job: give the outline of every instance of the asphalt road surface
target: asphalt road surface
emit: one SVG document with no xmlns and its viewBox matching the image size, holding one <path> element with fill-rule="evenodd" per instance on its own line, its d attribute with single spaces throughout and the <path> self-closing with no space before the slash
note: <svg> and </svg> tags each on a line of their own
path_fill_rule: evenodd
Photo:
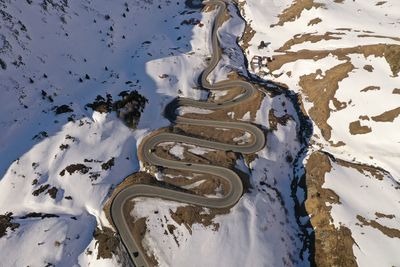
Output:
<svg viewBox="0 0 400 267">
<path fill-rule="evenodd" d="M 244 93 L 237 98 L 220 104 L 183 98 L 178 98 L 168 105 L 164 115 L 176 124 L 185 124 L 242 130 L 252 135 L 252 142 L 242 145 L 234 145 L 205 140 L 171 133 L 161 133 L 146 139 L 142 146 L 143 161 L 151 165 L 181 170 L 200 172 L 219 176 L 229 184 L 229 192 L 221 198 L 210 198 L 151 185 L 132 185 L 125 188 L 114 197 L 111 207 L 111 216 L 114 224 L 133 262 L 137 267 L 150 266 L 141 247 L 133 237 L 125 219 L 123 208 L 126 202 L 136 197 L 154 197 L 212 208 L 226 208 L 235 205 L 243 193 L 243 187 L 241 179 L 234 171 L 222 167 L 163 159 L 152 153 L 153 149 L 162 142 L 179 142 L 211 148 L 242 153 L 253 153 L 262 149 L 265 144 L 265 135 L 258 127 L 246 122 L 219 121 L 184 118 L 176 115 L 176 109 L 183 106 L 187 106 L 211 110 L 215 110 L 237 105 L 251 97 L 256 90 L 251 83 L 240 80 L 229 80 L 211 84 L 207 81 L 207 77 L 219 62 L 221 55 L 221 50 L 217 33 L 218 28 L 222 23 L 222 16 L 226 7 L 223 1 L 207 1 L 205 5 L 217 5 L 218 12 L 212 28 L 212 41 L 213 55 L 209 65 L 203 72 L 199 80 L 202 87 L 211 90 L 228 90 L 233 87 L 240 87 L 244 89 Z"/>
</svg>

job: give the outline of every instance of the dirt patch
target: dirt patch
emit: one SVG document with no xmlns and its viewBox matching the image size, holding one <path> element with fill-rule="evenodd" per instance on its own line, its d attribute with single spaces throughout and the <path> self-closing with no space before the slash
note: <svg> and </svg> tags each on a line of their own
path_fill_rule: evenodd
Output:
<svg viewBox="0 0 400 267">
<path fill-rule="evenodd" d="M 243 88 L 242 88 L 232 87 L 234 88 L 229 88 L 229 90 L 227 90 L 225 95 L 219 96 L 217 96 L 219 89 L 217 92 L 216 90 L 212 91 L 211 97 L 209 98 L 209 102 L 220 103 L 231 100 L 245 92 L 244 91 Z"/>
<path fill-rule="evenodd" d="M 364 134 L 368 133 L 372 131 L 370 127 L 366 126 L 362 126 L 359 120 L 355 121 L 354 121 L 349 124 L 349 130 L 352 135 L 363 134 Z"/>
<path fill-rule="evenodd" d="M 276 131 L 278 128 L 278 124 L 285 126 L 286 126 L 288 121 L 291 119 L 293 120 L 292 116 L 288 114 L 286 114 L 280 117 L 278 117 L 275 115 L 275 111 L 274 109 L 270 109 L 268 118 L 269 120 L 269 130 L 274 131 Z"/>
<path fill-rule="evenodd" d="M 373 38 L 390 39 L 396 41 L 400 41 L 400 38 L 398 37 L 387 36 L 379 35 L 364 34 L 360 34 L 358 35 L 356 36 L 358 37 L 363 38 L 370 37 L 368 38 Z"/>
<path fill-rule="evenodd" d="M 381 114 L 376 116 L 372 116 L 371 119 L 377 122 L 393 122 L 400 114 L 400 107 L 393 109 L 385 112 Z"/>
<path fill-rule="evenodd" d="M 328 141 L 331 137 L 331 126 L 326 122 L 330 116 L 330 111 L 329 104 L 331 100 L 337 109 L 341 109 L 343 104 L 334 98 L 339 86 L 339 82 L 346 78 L 355 67 L 349 62 L 346 62 L 338 65 L 326 71 L 325 75 L 320 79 L 321 73 L 320 71 L 306 75 L 300 77 L 299 85 L 302 87 L 307 100 L 313 103 L 313 107 L 310 107 L 309 114 L 318 127 L 320 128 L 322 136 Z"/>
<path fill-rule="evenodd" d="M 311 59 L 315 61 L 326 57 L 330 54 L 336 56 L 340 60 L 345 60 L 350 62 L 349 54 L 361 54 L 365 57 L 372 56 L 380 57 L 384 57 L 391 69 L 394 76 L 396 76 L 400 69 L 400 45 L 374 44 L 376 45 L 366 45 L 346 48 L 342 48 L 331 50 L 307 50 L 305 49 L 293 52 L 294 51 L 285 51 L 286 54 L 274 55 L 274 60 L 267 64 L 268 69 L 272 72 L 281 68 L 284 64 L 298 60 L 303 59 Z"/>
<path fill-rule="evenodd" d="M 366 87 L 359 92 L 366 92 L 371 91 L 380 90 L 380 87 L 378 86 L 370 86 Z"/>
<path fill-rule="evenodd" d="M 9 229 L 13 231 L 15 231 L 20 225 L 19 223 L 15 223 L 11 221 L 15 218 L 12 217 L 13 213 L 9 212 L 2 215 L 0 215 L 0 238 L 1 238 L 7 234 L 7 229 Z"/>
<path fill-rule="evenodd" d="M 306 25 L 308 26 L 312 26 L 317 24 L 323 21 L 318 17 L 319 18 L 315 18 L 309 21 L 310 22 Z"/>
<path fill-rule="evenodd" d="M 300 17 L 302 12 L 305 10 L 309 10 L 314 7 L 317 8 L 322 7 L 325 5 L 321 3 L 316 3 L 312 0 L 294 0 L 294 1 L 291 6 L 285 9 L 282 13 L 278 15 L 278 23 L 269 26 L 271 27 L 278 26 L 276 25 L 283 26 L 285 22 L 294 21 Z"/>
<path fill-rule="evenodd" d="M 101 229 L 97 227 L 94 232 L 93 235 L 94 239 L 96 240 L 95 247 L 97 247 L 98 251 L 97 259 L 108 259 L 112 258 L 113 254 L 115 255 L 117 250 L 119 246 L 119 241 L 115 233 L 111 228 L 103 227 L 103 229 Z"/>
<path fill-rule="evenodd" d="M 359 215 L 357 215 L 357 219 L 359 220 L 361 224 L 358 225 L 363 226 L 370 226 L 378 230 L 383 234 L 391 238 L 400 238 L 400 230 L 398 229 L 386 227 L 379 223 L 374 220 L 371 220 L 369 221 L 363 217 Z"/>
<path fill-rule="evenodd" d="M 368 71 L 368 72 L 372 72 L 374 69 L 372 65 L 366 65 L 362 68 L 364 69 Z"/>
<path fill-rule="evenodd" d="M 395 215 L 391 214 L 389 215 L 377 212 L 375 212 L 376 217 L 379 218 L 384 218 L 391 219 L 395 218 Z"/>
<path fill-rule="evenodd" d="M 383 180 L 386 174 L 387 175 L 389 174 L 384 170 L 378 167 L 372 166 L 365 164 L 349 162 L 347 161 L 331 157 L 331 160 L 333 160 L 338 164 L 345 167 L 352 168 L 356 170 L 367 177 L 372 177 L 378 180 Z"/>
<path fill-rule="evenodd" d="M 337 40 L 342 39 L 339 37 L 334 35 L 340 35 L 343 33 L 339 33 L 327 32 L 326 33 L 322 35 L 310 33 L 302 34 L 297 34 L 291 39 L 287 41 L 283 44 L 284 45 L 275 51 L 277 52 L 281 52 L 289 50 L 292 46 L 306 42 L 316 43 L 322 40 Z"/>
<path fill-rule="evenodd" d="M 353 250 L 354 241 L 351 235 L 351 230 L 344 226 L 337 228 L 331 223 L 333 220 L 330 214 L 331 208 L 328 204 L 340 204 L 339 198 L 334 191 L 322 187 L 325 181 L 325 175 L 331 171 L 332 167 L 328 155 L 318 151 L 311 154 L 307 160 L 306 167 L 307 198 L 305 202 L 307 213 L 311 215 L 311 223 L 314 229 L 315 235 L 315 251 L 314 255 L 316 266 L 328 267 L 333 266 L 357 266 Z"/>
<path fill-rule="evenodd" d="M 188 206 L 184 207 L 178 207 L 175 212 L 170 209 L 171 218 L 175 221 L 180 225 L 184 225 L 192 235 L 192 228 L 193 224 L 201 224 L 207 227 L 210 225 L 215 232 L 219 229 L 219 223 L 212 222 L 215 216 L 221 214 L 225 214 L 229 212 L 229 209 L 206 209 L 202 207 L 196 206 Z"/>
<path fill-rule="evenodd" d="M 254 121 L 258 110 L 261 104 L 264 94 L 260 92 L 256 92 L 256 93 L 243 102 L 237 105 L 231 106 L 233 107 L 222 108 L 211 113 L 207 114 L 185 114 L 184 117 L 197 119 L 208 120 L 234 121 L 241 120 L 248 112 L 248 117 L 247 117 L 250 121 Z"/>
<path fill-rule="evenodd" d="M 246 23 L 245 29 L 243 34 L 241 38 L 242 45 L 243 50 L 245 50 L 250 46 L 250 42 L 254 36 L 256 32 L 251 26 L 249 23 Z"/>
</svg>

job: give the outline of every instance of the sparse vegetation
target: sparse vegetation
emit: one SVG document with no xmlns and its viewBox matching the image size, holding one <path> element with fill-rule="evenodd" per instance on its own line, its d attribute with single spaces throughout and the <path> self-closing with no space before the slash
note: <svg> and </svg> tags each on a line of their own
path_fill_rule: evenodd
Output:
<svg viewBox="0 0 400 267">
<path fill-rule="evenodd" d="M 9 230 L 14 231 L 21 225 L 19 223 L 15 223 L 11 221 L 15 218 L 12 217 L 13 213 L 9 212 L 2 215 L 0 215 L 0 238 L 1 238 L 7 234 L 7 229 L 11 229 Z"/>
<path fill-rule="evenodd" d="M 113 167 L 115 162 L 115 158 L 113 156 L 111 159 L 106 162 L 102 164 L 101 163 L 101 168 L 104 170 L 108 170 L 112 168 Z"/>
<path fill-rule="evenodd" d="M 94 232 L 93 236 L 96 241 L 96 246 L 98 251 L 97 255 L 97 259 L 108 259 L 112 258 L 113 254 L 115 255 L 118 248 L 119 242 L 119 241 L 116 236 L 115 232 L 113 232 L 110 228 L 106 227 L 104 227 L 101 229 L 97 227 Z"/>
<path fill-rule="evenodd" d="M 70 106 L 64 104 L 64 105 L 59 106 L 55 106 L 53 109 L 56 115 L 59 115 L 60 114 L 73 112 L 73 109 L 69 107 Z"/>
<path fill-rule="evenodd" d="M 92 167 L 87 167 L 86 165 L 78 163 L 79 164 L 72 164 L 68 166 L 60 172 L 60 175 L 63 176 L 65 175 L 65 171 L 66 171 L 71 175 L 76 172 L 78 172 L 82 174 L 84 174 L 88 173 L 91 168 Z"/>
</svg>

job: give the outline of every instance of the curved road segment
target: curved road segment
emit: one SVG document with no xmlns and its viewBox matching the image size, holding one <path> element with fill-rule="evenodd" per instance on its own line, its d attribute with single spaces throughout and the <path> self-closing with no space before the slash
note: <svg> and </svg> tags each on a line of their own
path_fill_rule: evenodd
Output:
<svg viewBox="0 0 400 267">
<path fill-rule="evenodd" d="M 225 208 L 233 206 L 240 198 L 243 192 L 243 186 L 240 177 L 233 171 L 223 167 L 169 160 L 158 157 L 152 151 L 157 145 L 163 142 L 181 142 L 210 148 L 243 153 L 253 153 L 263 149 L 265 142 L 264 133 L 257 127 L 249 123 L 206 120 L 184 118 L 175 115 L 176 108 L 183 106 L 188 106 L 212 110 L 224 108 L 239 104 L 253 95 L 256 90 L 250 83 L 240 80 L 229 80 L 211 84 L 207 81 L 207 77 L 216 66 L 221 57 L 221 51 L 217 34 L 218 27 L 222 24 L 222 16 L 226 7 L 224 1 L 207 1 L 205 5 L 214 5 L 218 6 L 218 12 L 212 28 L 212 42 L 213 56 L 209 65 L 203 72 L 200 80 L 202 87 L 211 90 L 228 90 L 233 87 L 241 87 L 246 91 L 235 99 L 220 104 L 183 98 L 179 98 L 166 108 L 165 115 L 178 124 L 185 124 L 235 129 L 239 129 L 253 135 L 252 142 L 244 145 L 233 145 L 169 133 L 161 133 L 146 139 L 142 145 L 143 160 L 150 165 L 160 166 L 174 169 L 192 171 L 219 176 L 229 184 L 229 192 L 221 198 L 210 198 L 151 185 L 140 184 L 132 185 L 123 189 L 114 198 L 111 205 L 111 216 L 114 224 L 133 262 L 137 267 L 150 266 L 139 240 L 134 240 L 125 218 L 123 208 L 126 202 L 136 197 L 154 197 L 212 208 Z"/>
</svg>

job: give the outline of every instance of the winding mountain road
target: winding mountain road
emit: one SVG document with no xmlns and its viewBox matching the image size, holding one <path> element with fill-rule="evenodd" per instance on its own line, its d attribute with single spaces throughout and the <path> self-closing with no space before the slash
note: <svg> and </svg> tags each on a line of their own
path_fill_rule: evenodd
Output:
<svg viewBox="0 0 400 267">
<path fill-rule="evenodd" d="M 192 119 L 177 116 L 175 112 L 178 107 L 187 106 L 213 110 L 225 108 L 242 103 L 254 94 L 256 90 L 251 83 L 240 80 L 229 80 L 211 84 L 207 81 L 207 77 L 216 66 L 222 56 L 217 32 L 218 28 L 222 23 L 223 13 L 227 7 L 224 2 L 218 0 L 205 2 L 206 5 L 216 5 L 218 9 L 217 15 L 212 27 L 212 43 L 213 55 L 209 65 L 203 72 L 200 81 L 203 88 L 210 90 L 228 90 L 233 87 L 240 87 L 244 89 L 244 93 L 237 98 L 220 104 L 183 98 L 176 99 L 166 108 L 165 115 L 176 124 L 185 124 L 242 130 L 252 135 L 252 142 L 242 145 L 232 145 L 170 133 L 161 133 L 146 139 L 142 145 L 143 161 L 151 165 L 160 166 L 180 170 L 192 171 L 219 176 L 229 184 L 229 192 L 221 198 L 210 198 L 151 185 L 137 184 L 126 187 L 117 194 L 112 201 L 111 208 L 111 216 L 114 224 L 131 259 L 137 267 L 150 266 L 145 254 L 146 253 L 133 237 L 124 216 L 124 206 L 126 202 L 136 197 L 154 197 L 212 208 L 224 208 L 234 206 L 243 194 L 243 186 L 240 177 L 233 171 L 223 167 L 192 163 L 181 161 L 175 161 L 161 158 L 151 152 L 157 145 L 163 142 L 180 142 L 210 148 L 243 153 L 253 153 L 262 149 L 265 144 L 265 135 L 257 126 L 245 122 L 219 121 L 210 120 Z"/>
</svg>

